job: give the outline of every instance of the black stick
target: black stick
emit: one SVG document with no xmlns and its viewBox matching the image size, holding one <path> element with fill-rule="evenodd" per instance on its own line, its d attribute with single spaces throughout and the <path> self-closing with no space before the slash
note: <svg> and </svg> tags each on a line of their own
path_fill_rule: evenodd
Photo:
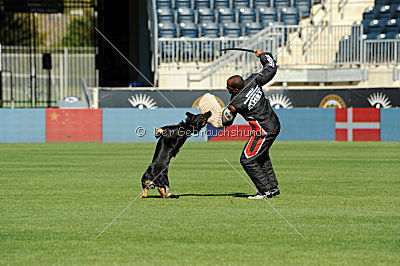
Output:
<svg viewBox="0 0 400 266">
<path fill-rule="evenodd" d="M 257 51 L 243 48 L 223 48 L 225 49 L 221 49 L 220 52 L 232 50 L 241 51 L 247 52 L 254 53 Z"/>
</svg>

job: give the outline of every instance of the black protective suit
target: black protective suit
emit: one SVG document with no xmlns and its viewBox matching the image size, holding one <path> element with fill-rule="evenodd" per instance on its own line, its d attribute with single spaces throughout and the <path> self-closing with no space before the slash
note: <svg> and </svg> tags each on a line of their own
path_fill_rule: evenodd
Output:
<svg viewBox="0 0 400 266">
<path fill-rule="evenodd" d="M 260 193 L 263 194 L 273 188 L 277 187 L 278 183 L 269 155 L 269 149 L 280 132 L 280 123 L 268 100 L 265 96 L 261 87 L 271 80 L 275 75 L 277 70 L 275 61 L 270 53 L 262 53 L 259 57 L 263 67 L 261 72 L 252 74 L 246 79 L 244 88 L 231 96 L 231 105 L 235 107 L 237 112 L 242 115 L 252 128 L 251 136 L 245 146 L 240 158 L 240 162 Z"/>
</svg>

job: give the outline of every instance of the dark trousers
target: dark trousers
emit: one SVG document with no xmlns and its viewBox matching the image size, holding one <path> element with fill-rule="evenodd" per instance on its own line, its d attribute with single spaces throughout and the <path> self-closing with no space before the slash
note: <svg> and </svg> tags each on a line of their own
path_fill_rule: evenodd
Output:
<svg viewBox="0 0 400 266">
<path fill-rule="evenodd" d="M 259 192 L 262 194 L 278 186 L 278 182 L 273 168 L 269 154 L 269 150 L 274 141 L 279 133 L 279 127 L 276 132 L 269 134 L 268 133 L 265 135 L 259 134 L 252 136 L 246 144 L 240 158 L 240 161 L 244 169 L 249 176 Z"/>
</svg>

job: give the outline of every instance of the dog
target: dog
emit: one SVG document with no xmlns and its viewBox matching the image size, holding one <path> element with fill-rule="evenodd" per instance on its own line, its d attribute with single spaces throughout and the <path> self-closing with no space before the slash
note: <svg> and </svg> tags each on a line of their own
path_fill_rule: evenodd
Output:
<svg viewBox="0 0 400 266">
<path fill-rule="evenodd" d="M 212 114 L 211 111 L 205 112 L 207 113 L 195 115 L 189 112 L 186 113 L 187 119 L 176 125 L 165 126 L 157 129 L 155 132 L 155 136 L 158 140 L 152 162 L 143 175 L 141 180 L 143 191 L 141 198 L 146 198 L 149 189 L 154 189 L 156 186 L 163 199 L 164 198 L 176 198 L 177 196 L 169 193 L 170 189 L 168 175 L 168 169 L 171 159 L 177 155 L 180 149 L 188 138 L 195 132 L 199 132 L 207 123 Z"/>
</svg>

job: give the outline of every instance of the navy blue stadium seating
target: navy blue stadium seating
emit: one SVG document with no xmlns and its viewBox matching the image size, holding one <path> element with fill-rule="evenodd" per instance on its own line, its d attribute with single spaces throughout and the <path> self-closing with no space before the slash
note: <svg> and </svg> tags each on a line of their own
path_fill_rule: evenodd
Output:
<svg viewBox="0 0 400 266">
<path fill-rule="evenodd" d="M 179 8 L 184 7 L 192 8 L 192 4 L 191 0 L 175 0 L 175 8 Z"/>
<path fill-rule="evenodd" d="M 366 33 L 367 34 L 372 34 L 374 33 L 379 34 L 385 31 L 385 27 L 387 20 L 383 19 L 381 20 L 374 20 L 370 21 L 369 26 L 368 24 L 368 29 Z"/>
<path fill-rule="evenodd" d="M 233 0 L 233 7 L 237 8 L 244 7 L 250 7 L 250 0 Z"/>
<path fill-rule="evenodd" d="M 277 13 L 277 9 L 275 8 L 267 7 L 265 8 L 259 8 L 257 14 L 258 12 L 258 21 L 266 23 L 276 21 L 278 20 Z"/>
<path fill-rule="evenodd" d="M 219 23 L 234 22 L 236 21 L 236 13 L 234 9 L 228 8 L 220 8 L 218 11 L 218 21 Z"/>
<path fill-rule="evenodd" d="M 373 7 L 369 7 L 364 10 L 363 16 L 363 20 L 371 20 L 375 19 L 379 17 L 379 13 L 381 6 L 377 6 Z"/>
<path fill-rule="evenodd" d="M 274 7 L 277 8 L 290 7 L 290 0 L 274 0 Z"/>
<path fill-rule="evenodd" d="M 282 8 L 281 11 L 281 16 L 282 22 L 283 22 L 287 25 L 295 25 L 299 23 L 299 10 L 296 8 L 292 8 L 288 7 L 290 8 Z"/>
<path fill-rule="evenodd" d="M 180 7 L 182 8 L 178 8 L 177 13 L 178 22 L 180 23 L 185 22 L 194 22 L 194 17 L 195 17 L 193 9 L 186 7 Z"/>
<path fill-rule="evenodd" d="M 207 8 L 199 8 L 198 11 L 198 21 L 199 23 L 208 22 L 215 22 L 215 14 L 213 9 Z"/>
<path fill-rule="evenodd" d="M 179 32 L 180 37 L 197 38 L 198 36 L 198 29 L 197 24 L 196 24 L 192 22 L 184 22 L 179 24 Z"/>
<path fill-rule="evenodd" d="M 159 37 L 164 38 L 173 38 L 177 37 L 177 30 L 175 24 L 171 22 L 163 22 L 158 24 L 158 31 Z"/>
<path fill-rule="evenodd" d="M 156 0 L 157 8 L 164 7 L 166 7 L 171 8 L 172 6 L 171 0 Z"/>
<path fill-rule="evenodd" d="M 373 33 L 365 34 L 362 35 L 362 39 L 367 40 L 372 40 L 376 39 L 376 37 L 381 33 L 374 32 Z"/>
<path fill-rule="evenodd" d="M 174 22 L 174 10 L 168 7 L 161 7 L 157 9 L 158 22 Z"/>
<path fill-rule="evenodd" d="M 256 18 L 255 11 L 253 8 L 239 8 L 239 22 L 242 23 L 246 23 L 255 22 Z"/>
<path fill-rule="evenodd" d="M 378 15 L 381 20 L 383 18 L 390 19 L 392 15 L 391 12 L 392 11 L 389 5 L 386 5 L 381 7 Z"/>
<path fill-rule="evenodd" d="M 300 15 L 302 18 L 310 16 L 310 12 L 311 8 L 312 5 L 311 0 L 295 0 L 295 7 L 297 7 L 299 9 L 300 13 Z"/>
<path fill-rule="evenodd" d="M 201 24 L 201 36 L 209 38 L 215 38 L 219 37 L 220 33 L 220 30 L 219 25 L 213 22 L 205 22 Z"/>
<path fill-rule="evenodd" d="M 260 22 L 252 22 L 250 23 L 246 23 L 245 25 L 245 29 L 244 31 L 246 36 L 251 36 L 256 34 L 262 30 L 265 26 L 265 24 Z"/>
<path fill-rule="evenodd" d="M 229 23 L 224 23 L 223 26 L 223 34 L 225 37 L 229 37 L 236 38 L 241 36 L 241 30 L 242 32 L 241 26 L 239 23 L 235 23 L 231 22 Z"/>
<path fill-rule="evenodd" d="M 392 1 L 390 0 L 376 0 L 374 1 L 375 5 L 390 5 Z"/>
<path fill-rule="evenodd" d="M 196 0 L 194 1 L 195 7 L 196 8 L 210 8 L 211 6 L 211 0 Z"/>
<path fill-rule="evenodd" d="M 386 32 L 389 33 L 399 33 L 400 31 L 400 18 L 396 19 L 391 19 L 387 21 L 386 26 Z"/>
<path fill-rule="evenodd" d="M 253 4 L 255 8 L 270 7 L 271 2 L 269 1 L 271 0 L 254 0 Z"/>
<path fill-rule="evenodd" d="M 214 0 L 214 8 L 226 8 L 230 7 L 229 4 L 229 0 Z"/>
</svg>

